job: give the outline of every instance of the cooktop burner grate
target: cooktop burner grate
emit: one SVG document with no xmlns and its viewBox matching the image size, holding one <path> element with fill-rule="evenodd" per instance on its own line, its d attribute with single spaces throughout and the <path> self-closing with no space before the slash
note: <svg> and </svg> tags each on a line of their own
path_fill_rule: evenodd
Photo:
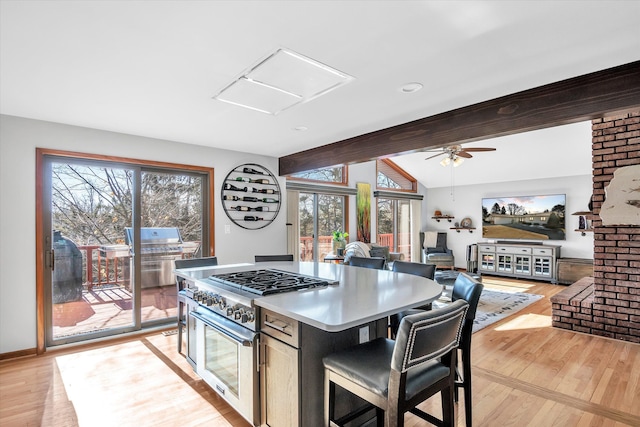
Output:
<svg viewBox="0 0 640 427">
<path fill-rule="evenodd" d="M 329 282 L 325 279 L 277 270 L 271 269 L 262 269 L 256 270 L 212 275 L 208 278 L 239 289 L 259 295 L 268 295 L 277 293 L 294 291 L 308 288 L 329 286 Z"/>
</svg>

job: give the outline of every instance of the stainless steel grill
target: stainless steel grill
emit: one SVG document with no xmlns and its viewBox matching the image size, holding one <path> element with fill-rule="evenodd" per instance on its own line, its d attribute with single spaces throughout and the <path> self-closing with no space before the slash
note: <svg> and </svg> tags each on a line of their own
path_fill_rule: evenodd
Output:
<svg viewBox="0 0 640 427">
<path fill-rule="evenodd" d="M 141 284 L 142 288 L 151 287 L 175 285 L 175 277 L 173 273 L 175 259 L 181 259 L 183 254 L 182 239 L 178 228 L 172 227 L 143 227 L 140 231 L 141 255 Z M 125 241 L 129 248 L 132 255 L 134 241 L 132 228 L 125 228 Z"/>
</svg>

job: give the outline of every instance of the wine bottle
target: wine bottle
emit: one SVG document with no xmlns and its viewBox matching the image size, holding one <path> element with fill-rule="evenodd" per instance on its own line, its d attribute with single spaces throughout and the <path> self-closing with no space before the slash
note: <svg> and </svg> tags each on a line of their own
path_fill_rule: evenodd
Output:
<svg viewBox="0 0 640 427">
<path fill-rule="evenodd" d="M 253 187 L 252 192 L 256 193 L 271 194 L 275 194 L 275 190 L 271 189 L 260 189 L 254 188 Z"/>
<path fill-rule="evenodd" d="M 223 196 L 224 200 L 236 201 L 240 200 L 240 198 L 234 195 L 225 195 Z"/>
<path fill-rule="evenodd" d="M 264 211 L 267 212 L 269 211 L 269 207 L 263 206 L 257 206 L 259 207 L 251 208 L 249 209 L 251 210 L 260 211 L 260 212 Z"/>
<path fill-rule="evenodd" d="M 247 187 L 241 188 L 235 186 L 231 184 L 225 183 L 224 185 L 224 189 L 227 190 L 236 191 L 240 191 L 247 192 Z"/>
<path fill-rule="evenodd" d="M 235 209 L 237 211 L 247 211 L 252 210 L 249 207 L 245 206 L 236 206 L 234 207 L 229 208 L 231 209 Z"/>
<path fill-rule="evenodd" d="M 256 216 L 249 215 L 245 215 L 247 216 L 244 216 L 244 220 L 247 221 L 260 221 L 264 219 Z"/>
<path fill-rule="evenodd" d="M 258 202 L 258 198 L 254 197 L 246 196 L 242 198 L 242 201 L 247 202 Z"/>
<path fill-rule="evenodd" d="M 248 181 L 252 183 L 264 184 L 268 184 L 270 183 L 268 179 L 252 179 Z"/>
<path fill-rule="evenodd" d="M 253 182 L 250 178 L 240 177 L 236 177 L 235 180 L 236 181 L 249 182 Z"/>
<path fill-rule="evenodd" d="M 273 198 L 263 198 L 260 200 L 264 203 L 278 203 L 278 200 Z"/>
<path fill-rule="evenodd" d="M 244 167 L 243 169 L 243 173 L 254 174 L 262 174 L 262 173 L 254 169 L 248 167 Z"/>
</svg>

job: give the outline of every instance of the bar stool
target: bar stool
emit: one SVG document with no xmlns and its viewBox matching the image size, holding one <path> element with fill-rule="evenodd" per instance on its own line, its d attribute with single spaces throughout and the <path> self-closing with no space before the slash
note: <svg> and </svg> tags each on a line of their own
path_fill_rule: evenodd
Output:
<svg viewBox="0 0 640 427">
<path fill-rule="evenodd" d="M 178 310 L 177 319 L 177 343 L 178 353 L 182 353 L 182 341 L 183 327 L 186 326 L 186 316 L 185 311 L 186 301 L 186 297 L 184 289 L 184 282 L 185 281 L 176 276 L 177 296 L 177 306 Z M 175 269 L 190 268 L 211 266 L 215 266 L 218 264 L 216 255 L 211 257 L 195 258 L 175 260 Z"/>
<path fill-rule="evenodd" d="M 461 299 L 443 308 L 403 317 L 396 341 L 385 338 L 379 338 L 326 356 L 323 360 L 325 371 L 325 426 L 340 425 L 361 414 L 360 410 L 335 420 L 335 389 L 337 385 L 367 401 L 376 408 L 378 426 L 382 425 L 383 413 L 385 426 L 404 426 L 404 412 L 410 411 L 421 418 L 437 425 L 451 426 L 454 419 L 454 407 L 453 400 L 456 361 L 455 357 L 468 304 Z M 443 421 L 415 407 L 438 392 L 441 392 Z"/>
<path fill-rule="evenodd" d="M 457 278 L 453 286 L 452 295 L 452 301 L 466 300 L 469 306 L 463 325 L 459 349 L 460 353 L 459 359 L 462 364 L 462 372 L 457 363 L 456 368 L 456 378 L 454 392 L 454 398 L 457 403 L 458 399 L 458 391 L 461 387 L 464 391 L 465 409 L 465 419 L 467 427 L 472 427 L 472 412 L 471 359 L 471 341 L 473 330 L 473 326 L 479 301 L 483 288 L 483 284 L 479 281 L 465 273 L 460 273 Z"/>
<path fill-rule="evenodd" d="M 256 263 L 261 262 L 284 261 L 294 261 L 293 254 L 284 254 L 280 255 L 255 255 L 254 259 Z"/>
<path fill-rule="evenodd" d="M 436 272 L 436 266 L 432 264 L 426 264 L 403 261 L 395 261 L 393 266 L 392 271 L 416 275 L 433 280 Z M 404 311 L 390 316 L 390 325 L 391 337 L 395 338 L 398 328 L 403 317 L 410 314 L 414 314 L 422 310 L 427 310 L 431 309 L 431 304 L 427 304 L 426 306 L 422 306 L 415 309 L 406 310 Z"/>
<path fill-rule="evenodd" d="M 386 259 L 382 257 L 362 257 L 352 256 L 349 261 L 349 265 L 354 266 L 375 269 L 384 269 L 385 263 L 386 263 Z"/>
</svg>

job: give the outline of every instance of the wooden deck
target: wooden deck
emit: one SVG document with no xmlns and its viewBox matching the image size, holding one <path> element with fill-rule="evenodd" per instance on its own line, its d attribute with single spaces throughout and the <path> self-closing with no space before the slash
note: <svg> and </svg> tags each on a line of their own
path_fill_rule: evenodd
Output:
<svg viewBox="0 0 640 427">
<path fill-rule="evenodd" d="M 123 286 L 112 284 L 92 287 L 83 291 L 82 300 L 53 305 L 53 329 L 54 337 L 59 338 L 132 325 L 133 321 L 132 298 L 131 292 Z M 177 316 L 176 297 L 176 286 L 165 286 L 161 287 L 151 287 L 142 289 L 141 306 L 142 322 L 154 320 L 171 318 Z"/>
<path fill-rule="evenodd" d="M 640 345 L 583 334 L 551 327 L 551 306 L 549 298 L 565 287 L 520 280 L 491 278 L 484 276 L 486 288 L 544 294 L 545 298 L 515 314 L 474 334 L 472 344 L 474 426 L 519 426 L 640 426 Z M 182 425 L 249 426 L 244 420 L 195 375 L 183 356 L 176 352 L 176 336 L 155 332 L 128 338 L 49 351 L 45 355 L 28 357 L 0 362 L 0 426 L 165 426 Z M 435 397 L 420 406 L 439 416 L 439 403 Z M 456 410 L 456 426 L 465 426 L 462 396 Z M 425 426 L 424 422 L 409 414 L 404 418 L 408 427 Z"/>
</svg>

